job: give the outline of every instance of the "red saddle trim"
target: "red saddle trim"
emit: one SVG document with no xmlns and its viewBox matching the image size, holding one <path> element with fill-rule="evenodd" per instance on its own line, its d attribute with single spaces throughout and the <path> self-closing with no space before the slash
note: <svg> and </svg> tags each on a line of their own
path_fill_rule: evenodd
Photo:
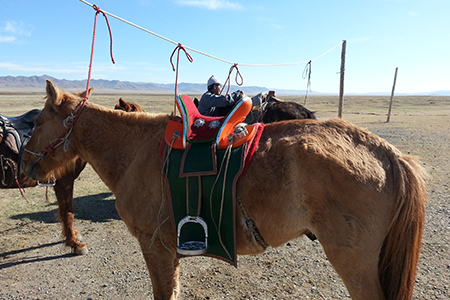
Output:
<svg viewBox="0 0 450 300">
<path fill-rule="evenodd" d="M 244 167 L 240 175 L 241 177 L 246 172 L 257 148 L 260 139 L 265 127 L 265 124 L 261 123 L 256 123 L 252 126 L 254 130 L 254 133 L 251 139 L 248 141 L 247 150 L 245 157 Z"/>
</svg>

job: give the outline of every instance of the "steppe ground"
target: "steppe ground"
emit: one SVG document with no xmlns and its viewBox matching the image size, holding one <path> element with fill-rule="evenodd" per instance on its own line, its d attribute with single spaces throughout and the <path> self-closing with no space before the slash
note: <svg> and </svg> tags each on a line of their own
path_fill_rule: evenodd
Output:
<svg viewBox="0 0 450 300">
<path fill-rule="evenodd" d="M 114 197 L 99 179 L 89 166 L 75 182 L 75 194 L 76 228 L 83 234 L 83 241 L 89 246 L 89 253 L 84 256 L 74 256 L 62 243 L 61 230 L 55 216 L 57 207 L 54 194 L 50 191 L 50 203 L 45 203 L 45 188 L 26 189 L 26 201 L 17 190 L 0 190 L 0 299 L 143 299 L 152 297 L 150 280 L 137 242 L 127 231 L 114 208 Z M 414 299 L 450 299 L 450 208 L 449 184 L 450 162 L 450 97 L 395 97 L 390 122 L 386 123 L 389 97 L 361 97 L 353 96 L 344 98 L 343 118 L 369 130 L 385 139 L 406 153 L 418 156 L 430 175 L 428 183 L 429 193 L 423 242 L 417 274 Z M 183 259 L 181 271 L 181 299 L 349 299 L 346 289 L 326 258 L 319 242 L 300 237 L 279 248 L 271 249 L 259 256 L 239 256 L 237 269 L 216 259 L 200 257 Z M 173 95 L 98 94 L 94 93 L 89 100 L 112 108 L 121 96 L 128 101 L 139 103 L 149 112 L 171 112 L 173 108 Z M 0 113 L 9 116 L 19 115 L 33 108 L 43 108 L 43 94 L 25 94 L 20 93 L 0 93 Z M 315 111 L 319 120 L 337 117 L 338 97 L 308 97 L 306 107 Z M 304 97 L 280 97 L 286 99 L 304 104 Z"/>
</svg>

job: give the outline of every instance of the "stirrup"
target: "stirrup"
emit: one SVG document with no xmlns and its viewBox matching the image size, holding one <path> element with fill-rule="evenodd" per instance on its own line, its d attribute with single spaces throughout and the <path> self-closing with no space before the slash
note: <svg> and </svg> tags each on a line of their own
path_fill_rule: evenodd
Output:
<svg viewBox="0 0 450 300">
<path fill-rule="evenodd" d="M 178 222 L 177 239 L 177 252 L 182 255 L 200 255 L 206 253 L 208 246 L 208 231 L 206 222 L 202 218 L 198 216 L 194 217 L 195 216 L 187 216 L 182 219 Z M 180 236 L 182 227 L 188 223 L 194 223 L 199 224 L 203 227 L 205 238 L 204 242 L 200 241 L 188 241 L 180 244 Z"/>
<path fill-rule="evenodd" d="M 56 182 L 56 181 L 44 183 L 44 182 L 37 181 L 38 186 L 48 187 L 52 187 L 55 186 Z"/>
</svg>

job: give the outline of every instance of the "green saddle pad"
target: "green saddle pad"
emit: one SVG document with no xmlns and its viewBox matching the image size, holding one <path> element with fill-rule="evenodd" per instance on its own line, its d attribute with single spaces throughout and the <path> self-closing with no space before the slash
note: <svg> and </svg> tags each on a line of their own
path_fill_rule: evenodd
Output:
<svg viewBox="0 0 450 300">
<path fill-rule="evenodd" d="M 242 171 L 246 145 L 230 149 L 216 150 L 212 143 L 191 143 L 187 149 L 182 150 L 166 147 L 166 157 L 169 151 L 169 156 L 165 163 L 164 168 L 169 184 L 170 198 L 175 226 L 177 229 L 179 221 L 187 216 L 200 217 L 207 223 L 208 245 L 206 253 L 200 255 L 215 257 L 226 261 L 236 266 L 237 261 L 235 229 L 235 191 L 237 180 Z M 191 241 L 205 241 L 205 234 L 202 226 L 194 223 L 186 223 L 180 231 L 180 244 Z M 178 254 L 180 258 L 186 256 Z"/>
</svg>

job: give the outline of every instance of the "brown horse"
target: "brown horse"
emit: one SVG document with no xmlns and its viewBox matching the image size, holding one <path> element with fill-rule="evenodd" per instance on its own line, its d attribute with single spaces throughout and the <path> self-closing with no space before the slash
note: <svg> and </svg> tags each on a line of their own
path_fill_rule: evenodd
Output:
<svg viewBox="0 0 450 300">
<path fill-rule="evenodd" d="M 348 122 L 338 119 L 319 122 L 314 120 L 296 120 L 268 124 L 265 128 L 247 171 L 239 179 L 236 192 L 244 207 L 237 209 L 236 237 L 238 254 L 258 254 L 264 252 L 267 246 L 277 247 L 309 231 L 314 232 L 323 247 L 328 259 L 342 279 L 353 299 L 411 299 L 424 224 L 424 209 L 426 198 L 425 172 L 414 158 L 404 154 L 381 138 Z M 61 171 L 81 156 L 87 160 L 116 197 L 116 208 L 132 235 L 138 239 L 151 277 L 155 299 L 176 299 L 179 294 L 179 261 L 177 257 L 175 228 L 171 220 L 160 154 L 165 128 L 170 118 L 167 114 L 124 113 L 87 102 L 69 137 L 70 145 L 69 149 L 55 148 L 52 156 L 43 153 L 49 142 L 64 133 L 63 120 L 74 111 L 79 112 L 84 97 L 62 91 L 48 81 L 46 106 L 35 120 L 35 129 L 23 155 L 23 167 L 27 175 L 36 179 L 45 179 L 53 172 Z M 259 232 L 259 238 L 255 237 L 245 221 L 244 214 L 252 219 Z"/>
<path fill-rule="evenodd" d="M 127 112 L 144 112 L 144 109 L 139 104 L 131 103 L 126 102 L 123 98 L 119 98 L 119 103 L 115 105 L 114 109 L 119 110 L 121 110 Z"/>
<path fill-rule="evenodd" d="M 67 169 L 56 181 L 54 187 L 55 195 L 57 199 L 58 207 L 58 211 L 57 216 L 63 228 L 63 234 L 65 238 L 65 242 L 66 246 L 71 247 L 73 252 L 77 254 L 83 254 L 87 253 L 87 249 L 86 245 L 80 242 L 77 237 L 80 233 L 74 227 L 74 214 L 73 197 L 74 181 L 80 174 L 86 165 L 86 161 L 78 157 L 72 167 Z M 17 187 L 25 188 L 37 186 L 38 182 L 28 177 L 22 172 L 18 173 L 18 167 L 19 155 L 18 151 L 14 151 L 9 145 L 3 142 L 3 135 L 0 134 L 2 171 L 0 174 L 0 188 L 19 188 Z M 137 104 L 129 103 L 120 98 L 118 103 L 114 108 L 128 112 L 144 112 L 143 108 Z M 14 179 L 18 176 L 17 181 Z M 13 119 L 18 117 L 13 117 Z"/>
</svg>

